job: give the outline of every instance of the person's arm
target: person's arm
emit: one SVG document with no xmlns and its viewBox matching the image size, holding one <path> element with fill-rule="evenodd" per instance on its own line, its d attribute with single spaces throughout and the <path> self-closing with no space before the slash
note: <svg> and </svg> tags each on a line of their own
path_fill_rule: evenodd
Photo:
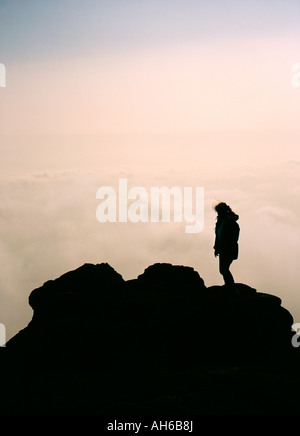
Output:
<svg viewBox="0 0 300 436">
<path fill-rule="evenodd" d="M 219 254 L 218 246 L 217 235 L 215 238 L 215 243 L 213 248 L 214 250 L 214 255 L 216 258 Z"/>
</svg>

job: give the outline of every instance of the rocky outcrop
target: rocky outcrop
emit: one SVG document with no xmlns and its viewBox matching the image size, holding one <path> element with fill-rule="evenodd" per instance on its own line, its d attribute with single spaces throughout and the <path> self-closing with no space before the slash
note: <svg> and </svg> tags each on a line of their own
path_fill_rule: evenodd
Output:
<svg viewBox="0 0 300 436">
<path fill-rule="evenodd" d="M 286 404 L 280 396 L 287 393 L 291 384 L 298 383 L 297 373 L 298 351 L 291 343 L 293 318 L 282 305 L 280 298 L 260 292 L 244 284 L 237 284 L 233 291 L 223 286 L 206 287 L 204 281 L 193 268 L 168 264 L 155 264 L 147 268 L 137 279 L 125 281 L 110 265 L 103 263 L 98 265 L 86 264 L 32 291 L 28 301 L 34 311 L 30 324 L 7 343 L 2 363 L 8 374 L 4 388 L 7 394 L 4 410 L 8 413 L 41 414 L 105 414 L 111 411 L 122 413 L 158 413 L 225 414 L 286 412 Z M 268 388 L 260 398 L 265 398 L 272 381 L 278 388 L 276 396 L 267 394 L 267 403 L 262 404 L 256 397 L 260 395 L 255 389 Z"/>
</svg>

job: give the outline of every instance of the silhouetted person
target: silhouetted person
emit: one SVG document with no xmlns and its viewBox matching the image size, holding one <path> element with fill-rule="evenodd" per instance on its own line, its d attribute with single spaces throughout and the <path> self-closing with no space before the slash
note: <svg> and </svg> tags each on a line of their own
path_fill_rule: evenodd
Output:
<svg viewBox="0 0 300 436">
<path fill-rule="evenodd" d="M 219 270 L 224 280 L 226 286 L 230 287 L 234 287 L 234 279 L 229 269 L 232 261 L 238 258 L 238 241 L 240 229 L 237 221 L 239 218 L 226 203 L 222 202 L 215 206 L 215 210 L 217 213 L 217 220 L 215 230 L 216 235 L 214 249 L 215 256 L 219 256 Z"/>
</svg>

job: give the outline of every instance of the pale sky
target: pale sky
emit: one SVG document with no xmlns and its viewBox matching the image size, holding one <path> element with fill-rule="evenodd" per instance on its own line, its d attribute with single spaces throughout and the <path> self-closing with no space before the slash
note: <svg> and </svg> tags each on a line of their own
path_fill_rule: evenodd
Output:
<svg viewBox="0 0 300 436">
<path fill-rule="evenodd" d="M 1 94 L 1 132 L 11 134 L 41 134 L 168 133 L 231 130 L 285 130 L 298 129 L 299 98 L 291 84 L 291 68 L 299 59 L 300 46 L 299 23 L 300 7 L 298 1 L 253 1 L 249 2 L 231 1 L 148 1 L 71 1 L 43 2 L 30 0 L 26 1 L 0 1 L 0 53 L 7 70 L 7 89 Z"/>
<path fill-rule="evenodd" d="M 0 62 L 6 66 L 6 88 L 0 88 L 0 254 L 2 269 L 0 280 L 0 321 L 6 324 L 9 338 L 26 325 L 33 314 L 26 301 L 31 290 L 86 262 L 109 262 L 125 279 L 137 277 L 151 263 L 162 261 L 193 266 L 208 285 L 223 284 L 212 249 L 215 217 L 212 207 L 217 201 L 227 201 L 240 216 L 241 234 L 241 258 L 232 267 L 236 280 L 279 296 L 296 321 L 300 323 L 299 274 L 299 193 L 300 87 L 293 86 L 292 66 L 300 62 L 300 4 L 298 0 L 207 1 L 195 0 L 85 0 L 26 0 L 0 0 Z M 99 224 L 96 220 L 96 191 L 102 185 L 117 186 L 119 177 L 127 177 L 131 186 L 203 186 L 205 190 L 205 223 L 203 232 L 196 236 L 186 235 L 180 225 L 160 223 Z"/>
</svg>

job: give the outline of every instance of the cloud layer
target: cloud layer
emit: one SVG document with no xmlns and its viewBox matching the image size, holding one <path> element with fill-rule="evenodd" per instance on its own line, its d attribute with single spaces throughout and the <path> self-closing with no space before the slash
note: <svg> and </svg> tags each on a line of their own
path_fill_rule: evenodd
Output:
<svg viewBox="0 0 300 436">
<path fill-rule="evenodd" d="M 0 280 L 1 298 L 0 321 L 6 324 L 9 338 L 27 325 L 32 315 L 27 299 L 31 290 L 56 277 L 87 262 L 97 263 L 108 262 L 126 279 L 135 278 L 149 265 L 156 262 L 167 262 L 192 266 L 198 271 L 207 285 L 222 284 L 222 279 L 218 272 L 218 263 L 213 254 L 215 215 L 213 207 L 217 201 L 226 201 L 240 217 L 240 257 L 231 267 L 237 281 L 255 287 L 258 291 L 272 293 L 282 298 L 283 304 L 293 315 L 296 322 L 300 320 L 300 305 L 298 295 L 300 246 L 299 209 L 298 203 L 300 180 L 297 161 L 254 165 L 212 166 L 206 172 L 199 154 L 198 163 L 187 167 L 182 161 L 178 171 L 174 170 L 174 159 L 167 160 L 161 148 L 156 153 L 157 167 L 150 161 L 138 166 L 134 159 L 130 163 L 130 152 L 127 148 L 128 159 L 124 161 L 122 151 L 118 161 L 113 149 L 110 159 L 106 158 L 106 164 L 96 171 L 96 166 L 89 171 L 77 169 L 70 155 L 69 164 L 74 168 L 63 171 L 51 164 L 46 171 L 41 162 L 36 161 L 37 172 L 32 169 L 14 174 L 8 172 L 2 176 L 0 183 L 0 218 L 1 262 L 2 268 Z M 99 187 L 110 185 L 117 188 L 119 177 L 127 177 L 129 186 L 144 186 L 147 190 L 153 186 L 201 186 L 205 189 L 204 230 L 198 234 L 185 234 L 184 223 L 99 223 L 96 218 L 96 209 L 99 203 L 95 196 Z M 68 146 L 64 152 L 68 154 Z"/>
</svg>

